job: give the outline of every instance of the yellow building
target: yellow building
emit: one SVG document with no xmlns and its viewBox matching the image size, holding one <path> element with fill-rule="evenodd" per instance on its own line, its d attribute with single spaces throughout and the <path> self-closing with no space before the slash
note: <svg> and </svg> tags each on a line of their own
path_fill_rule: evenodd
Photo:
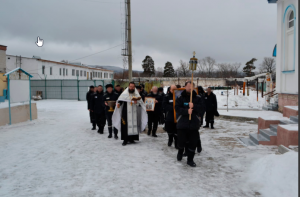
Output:
<svg viewBox="0 0 300 197">
<path fill-rule="evenodd" d="M 0 46 L 0 97 L 3 96 L 3 90 L 6 89 L 7 89 L 7 81 L 6 76 L 2 76 L 6 73 L 6 54 L 7 46 L 1 45 Z"/>
</svg>

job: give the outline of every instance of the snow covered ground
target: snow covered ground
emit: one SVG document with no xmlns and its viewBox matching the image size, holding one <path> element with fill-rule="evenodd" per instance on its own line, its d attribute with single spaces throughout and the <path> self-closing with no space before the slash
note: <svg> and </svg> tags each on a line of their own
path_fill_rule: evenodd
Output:
<svg viewBox="0 0 300 197">
<path fill-rule="evenodd" d="M 242 92 L 240 89 L 238 95 L 234 95 L 234 90 L 228 90 L 228 96 L 229 94 L 228 101 L 228 108 L 231 109 L 238 109 L 242 110 L 245 109 L 249 109 L 260 110 L 264 104 L 265 102 L 265 96 L 263 99 L 261 96 L 261 92 L 259 92 L 259 97 L 257 102 L 257 92 L 255 91 L 249 90 L 249 96 L 243 96 Z M 217 97 L 218 105 L 218 109 L 227 109 L 227 90 L 213 90 Z M 166 94 L 168 86 L 164 86 L 164 91 Z M 223 96 L 222 94 L 223 91 Z"/>
<path fill-rule="evenodd" d="M 238 141 L 238 137 L 244 137 L 257 131 L 257 125 L 244 122 L 234 122 L 220 119 L 216 120 L 215 130 L 201 129 L 201 136 L 203 147 L 203 153 L 195 155 L 196 168 L 191 168 L 186 165 L 186 157 L 181 163 L 176 160 L 177 151 L 172 147 L 167 146 L 167 133 L 160 133 L 158 138 L 153 138 L 144 134 L 140 134 L 140 141 L 133 145 L 121 146 L 121 140 L 107 139 L 107 129 L 104 135 L 100 135 L 91 129 L 85 102 L 61 100 L 43 100 L 37 102 L 38 112 L 38 120 L 7 126 L 0 127 L 0 197 L 29 196 L 43 197 L 50 196 L 122 196 L 142 197 L 155 196 L 187 196 L 222 197 L 287 196 L 292 197 L 296 196 L 298 168 L 294 160 L 299 156 L 290 154 L 284 155 L 275 155 L 277 146 L 263 146 L 245 147 Z M 285 181 L 277 180 L 283 177 Z M 260 170 L 258 175 L 255 169 Z"/>
</svg>

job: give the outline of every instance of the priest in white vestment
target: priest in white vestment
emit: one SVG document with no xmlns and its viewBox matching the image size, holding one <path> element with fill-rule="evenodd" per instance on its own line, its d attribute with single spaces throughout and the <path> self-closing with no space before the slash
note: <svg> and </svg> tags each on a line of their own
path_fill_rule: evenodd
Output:
<svg viewBox="0 0 300 197">
<path fill-rule="evenodd" d="M 130 82 L 128 87 L 123 92 L 119 97 L 117 101 L 117 107 L 116 107 L 112 117 L 112 122 L 115 128 L 121 131 L 121 140 L 123 140 L 123 146 L 127 145 L 127 142 L 134 143 L 134 140 L 139 140 L 139 135 L 145 128 L 147 124 L 148 118 L 145 105 L 142 99 L 135 101 L 131 101 L 135 97 L 141 97 L 137 90 L 136 90 L 134 82 Z"/>
</svg>

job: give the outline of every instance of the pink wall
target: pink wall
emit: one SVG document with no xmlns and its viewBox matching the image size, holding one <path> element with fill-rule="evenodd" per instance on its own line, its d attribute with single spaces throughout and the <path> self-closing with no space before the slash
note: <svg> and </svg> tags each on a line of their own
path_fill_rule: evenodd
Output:
<svg viewBox="0 0 300 197">
<path fill-rule="evenodd" d="M 298 95 L 292 94 L 278 94 L 278 101 L 279 109 L 277 109 L 281 112 L 283 112 L 283 107 L 286 106 L 298 106 Z"/>
</svg>

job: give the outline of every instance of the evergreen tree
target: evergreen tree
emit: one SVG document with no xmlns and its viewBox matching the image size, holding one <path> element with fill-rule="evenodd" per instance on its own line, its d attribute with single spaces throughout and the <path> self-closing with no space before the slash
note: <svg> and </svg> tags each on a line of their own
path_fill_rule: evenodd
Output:
<svg viewBox="0 0 300 197">
<path fill-rule="evenodd" d="M 255 75 L 254 72 L 251 72 L 257 68 L 254 66 L 254 62 L 258 60 L 254 58 L 253 58 L 245 64 L 246 65 L 243 69 L 243 71 L 246 75 L 248 77 L 254 76 Z"/>
<path fill-rule="evenodd" d="M 144 70 L 143 74 L 144 76 L 148 76 L 150 77 L 154 75 L 155 75 L 155 70 L 154 63 L 153 59 L 149 56 L 147 55 L 143 61 L 142 64 L 142 66 Z"/>
<path fill-rule="evenodd" d="M 171 62 L 166 62 L 164 69 L 164 72 L 163 77 L 175 77 L 175 71 Z"/>
</svg>

